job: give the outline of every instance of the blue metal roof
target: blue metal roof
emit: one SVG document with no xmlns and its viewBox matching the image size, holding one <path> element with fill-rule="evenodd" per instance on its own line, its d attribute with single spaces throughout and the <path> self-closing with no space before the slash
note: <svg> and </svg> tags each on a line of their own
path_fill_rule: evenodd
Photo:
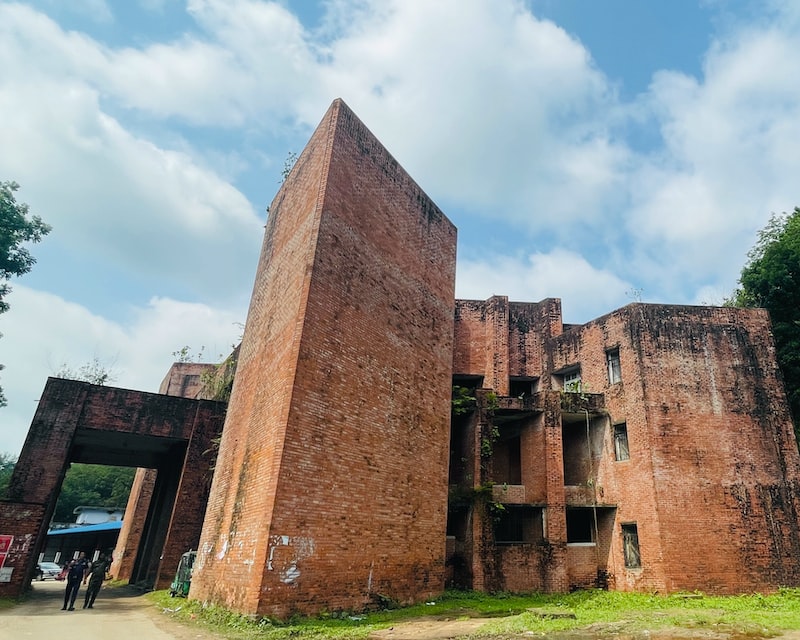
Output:
<svg viewBox="0 0 800 640">
<path fill-rule="evenodd" d="M 113 521 L 103 523 L 73 527 L 62 529 L 48 530 L 47 536 L 78 534 L 98 532 L 105 531 L 120 530 L 122 525 L 122 521 Z"/>
</svg>

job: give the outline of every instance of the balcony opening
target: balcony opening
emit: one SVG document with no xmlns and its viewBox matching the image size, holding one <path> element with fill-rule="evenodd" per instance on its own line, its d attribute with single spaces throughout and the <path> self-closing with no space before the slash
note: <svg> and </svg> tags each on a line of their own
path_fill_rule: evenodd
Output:
<svg viewBox="0 0 800 640">
<path fill-rule="evenodd" d="M 529 397 L 535 393 L 538 389 L 539 377 L 511 376 L 509 380 L 509 396 L 522 399 Z"/>
<path fill-rule="evenodd" d="M 463 387 L 472 391 L 482 387 L 484 377 L 479 375 L 455 374 L 452 379 L 452 385 L 455 386 Z"/>
<path fill-rule="evenodd" d="M 534 543 L 542 541 L 544 537 L 543 518 L 543 508 L 539 507 L 511 505 L 505 505 L 503 509 L 496 512 L 494 516 L 494 539 L 497 544 L 519 544 Z"/>
<path fill-rule="evenodd" d="M 594 544 L 597 538 L 597 534 L 595 524 L 595 516 L 593 508 L 569 508 L 566 510 L 567 540 L 567 544 Z"/>
<path fill-rule="evenodd" d="M 564 482 L 566 486 L 587 486 L 596 480 L 596 476 L 603 453 L 603 434 L 607 424 L 607 417 L 588 415 L 588 426 L 586 415 L 574 414 L 571 420 L 562 415 L 562 437 L 564 476 Z"/>
<path fill-rule="evenodd" d="M 499 439 L 494 443 L 492 455 L 492 479 L 495 484 L 522 485 L 521 440 L 520 429 L 519 425 L 512 424 L 499 427 Z"/>
</svg>

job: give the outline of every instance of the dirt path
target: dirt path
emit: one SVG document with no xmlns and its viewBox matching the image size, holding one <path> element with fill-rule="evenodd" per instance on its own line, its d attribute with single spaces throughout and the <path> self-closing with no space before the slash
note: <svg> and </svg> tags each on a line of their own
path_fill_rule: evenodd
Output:
<svg viewBox="0 0 800 640">
<path fill-rule="evenodd" d="M 61 611 L 65 586 L 63 582 L 47 581 L 33 583 L 33 592 L 24 602 L 0 612 L 0 640 L 22 640 L 27 638 L 67 640 L 109 640 L 134 638 L 140 640 L 212 640 L 217 637 L 202 630 L 182 625 L 164 616 L 133 587 L 102 588 L 92 610 L 82 608 L 85 586 L 79 593 L 75 611 Z"/>
<path fill-rule="evenodd" d="M 103 588 L 92 610 L 82 608 L 84 588 L 82 586 L 75 612 L 62 611 L 64 582 L 34 582 L 32 594 L 23 602 L 0 612 L 0 640 L 23 640 L 29 638 L 40 640 L 124 640 L 131 638 L 138 640 L 216 640 L 220 637 L 201 628 L 182 624 L 165 615 L 133 587 Z M 426 618 L 399 623 L 389 629 L 374 632 L 370 637 L 374 640 L 445 640 L 469 635 L 491 620 L 478 618 L 449 620 Z M 729 636 L 704 630 L 674 629 L 640 635 L 651 640 L 730 640 Z M 552 635 L 563 640 L 596 640 L 610 634 L 595 629 Z M 791 631 L 780 636 L 780 640 L 800 640 L 800 631 Z"/>
</svg>

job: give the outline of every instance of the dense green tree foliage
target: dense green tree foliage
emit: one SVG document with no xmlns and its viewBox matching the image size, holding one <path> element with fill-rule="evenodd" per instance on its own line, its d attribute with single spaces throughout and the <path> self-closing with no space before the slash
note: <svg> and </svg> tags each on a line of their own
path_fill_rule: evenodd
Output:
<svg viewBox="0 0 800 640">
<path fill-rule="evenodd" d="M 9 306 L 5 299 L 11 289 L 8 280 L 13 276 L 20 276 L 30 271 L 36 260 L 22 244 L 28 242 L 37 242 L 52 229 L 37 216 L 28 217 L 29 209 L 27 204 L 17 203 L 14 195 L 19 186 L 16 182 L 0 182 L 0 313 L 7 311 Z M 0 407 L 6 406 L 6 400 L 0 387 Z"/>
<path fill-rule="evenodd" d="M 78 506 L 96 506 L 125 508 L 135 472 L 134 468 L 93 465 L 73 463 L 65 476 L 55 510 L 53 521 L 58 522 L 75 522 L 74 509 Z"/>
<path fill-rule="evenodd" d="M 768 223 L 759 234 L 758 241 L 748 255 L 748 261 L 741 272 L 739 286 L 729 302 L 736 306 L 761 307 L 768 309 L 772 321 L 778 362 L 784 378 L 786 391 L 794 418 L 795 434 L 800 440 L 800 208 L 796 207 L 791 214 L 773 215 Z"/>
<path fill-rule="evenodd" d="M 16 457 L 9 453 L 0 453 L 0 497 L 4 496 L 7 488 L 16 463 Z"/>
</svg>

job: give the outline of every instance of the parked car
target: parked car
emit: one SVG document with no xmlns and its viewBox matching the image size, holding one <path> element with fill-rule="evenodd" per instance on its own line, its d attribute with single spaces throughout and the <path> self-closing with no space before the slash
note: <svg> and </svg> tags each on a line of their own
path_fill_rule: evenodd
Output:
<svg viewBox="0 0 800 640">
<path fill-rule="evenodd" d="M 48 579 L 63 580 L 62 573 L 62 568 L 56 562 L 42 562 L 37 565 L 37 573 L 38 579 L 42 581 Z"/>
</svg>

